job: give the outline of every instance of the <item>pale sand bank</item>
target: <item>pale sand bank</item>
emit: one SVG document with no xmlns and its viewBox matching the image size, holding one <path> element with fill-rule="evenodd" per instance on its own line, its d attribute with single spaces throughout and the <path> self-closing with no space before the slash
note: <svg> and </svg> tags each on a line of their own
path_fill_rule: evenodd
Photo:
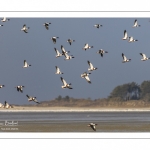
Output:
<svg viewBox="0 0 150 150">
<path fill-rule="evenodd" d="M 0 108 L 0 112 L 132 112 L 130 111 L 137 112 L 143 112 L 150 111 L 150 108 L 149 107 L 145 108 L 88 108 L 82 107 L 84 108 L 78 107 L 79 108 L 71 107 L 73 108 L 67 107 L 16 107 L 8 109 Z"/>
</svg>

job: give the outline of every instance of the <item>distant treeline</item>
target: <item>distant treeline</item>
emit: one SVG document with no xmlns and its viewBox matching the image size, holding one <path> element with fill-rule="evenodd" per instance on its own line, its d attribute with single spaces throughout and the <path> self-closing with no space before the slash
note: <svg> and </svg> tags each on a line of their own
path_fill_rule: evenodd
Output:
<svg viewBox="0 0 150 150">
<path fill-rule="evenodd" d="M 140 84 L 139 86 L 138 84 L 134 82 L 121 85 L 115 87 L 107 98 L 103 98 L 92 100 L 89 98 L 86 99 L 82 98 L 79 99 L 70 97 L 68 96 L 63 97 L 60 95 L 56 98 L 53 100 L 46 101 L 42 101 L 41 104 L 39 104 L 34 106 L 45 107 L 117 107 L 115 108 L 122 107 L 150 107 L 150 81 L 145 81 Z"/>
</svg>

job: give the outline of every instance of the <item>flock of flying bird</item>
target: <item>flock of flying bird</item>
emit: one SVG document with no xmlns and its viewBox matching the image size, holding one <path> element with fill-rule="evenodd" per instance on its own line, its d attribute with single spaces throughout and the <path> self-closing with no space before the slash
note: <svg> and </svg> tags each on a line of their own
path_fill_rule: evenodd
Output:
<svg viewBox="0 0 150 150">
<path fill-rule="evenodd" d="M 74 55 L 69 55 L 70 51 L 66 51 L 63 45 L 61 45 L 61 49 L 62 53 L 60 53 L 55 47 L 54 49 L 56 53 L 56 58 L 63 56 L 66 58 L 63 60 L 69 60 L 76 57 L 72 56 Z M 98 69 L 98 68 L 93 66 L 93 64 L 88 60 L 87 62 L 89 66 L 88 71 L 81 74 L 81 78 L 87 79 L 86 80 L 87 82 L 91 84 L 91 82 L 89 76 L 92 73 L 90 72 Z M 128 42 L 135 42 L 139 40 L 132 38 L 134 37 L 128 37 L 127 31 L 125 29 L 124 31 L 124 38 L 123 36 L 122 40 L 128 40 Z M 61 80 L 63 84 L 61 87 L 64 88 L 73 89 L 70 82 L 69 85 L 63 77 L 60 77 Z M 33 101 L 39 104 L 41 104 L 37 101 L 36 97 L 31 96 L 27 95 L 28 101 Z M 8 104 L 5 100 L 4 105 L 0 103 L 0 109 L 1 107 L 6 108 L 12 108 L 13 106 L 9 104 Z M 19 93 L 20 92 L 23 93 L 23 88 L 26 86 L 20 85 L 19 85 L 15 87 Z M 30 28 L 31 27 L 27 27 L 25 23 L 20 31 L 25 31 L 23 32 L 28 33 L 28 31 Z M 99 49 L 97 53 L 101 55 L 102 58 L 105 53 L 108 53 L 108 51 L 104 51 L 103 49 Z M 90 46 L 87 42 L 82 49 L 86 51 L 88 49 L 93 48 L 93 46 Z M 149 59 L 150 59 L 150 56 L 148 59 L 145 54 L 141 53 L 140 54 L 142 57 L 141 61 L 145 61 Z M 131 59 L 127 59 L 127 58 L 122 52 L 123 63 L 131 61 Z M 98 124 L 90 123 L 88 126 L 92 128 L 95 132 L 96 131 L 96 127 L 94 127 Z M 54 74 L 65 74 L 61 72 L 59 67 L 58 66 L 54 66 L 56 67 L 56 73 Z M 28 64 L 26 60 L 24 60 L 24 64 L 23 68 L 27 68 L 31 66 L 31 64 Z M 51 39 L 54 44 L 58 41 L 56 40 L 60 38 L 55 36 L 51 38 Z M 49 30 L 49 25 L 52 23 L 47 22 L 43 24 L 45 26 L 46 30 Z M 133 28 L 134 27 L 140 27 L 140 25 L 138 25 L 137 18 L 134 22 Z M 72 45 L 73 42 L 75 42 L 75 40 L 69 39 L 66 41 L 70 44 L 68 45 Z M 10 20 L 5 17 L 2 20 L 1 18 L 1 22 L 6 22 Z M 99 28 L 103 26 L 99 24 L 95 24 L 94 27 Z M 5 85 L 0 85 L 0 89 L 1 88 L 5 87 Z M 0 25 L 0 26 L 4 26 L 2 25 Z"/>
</svg>

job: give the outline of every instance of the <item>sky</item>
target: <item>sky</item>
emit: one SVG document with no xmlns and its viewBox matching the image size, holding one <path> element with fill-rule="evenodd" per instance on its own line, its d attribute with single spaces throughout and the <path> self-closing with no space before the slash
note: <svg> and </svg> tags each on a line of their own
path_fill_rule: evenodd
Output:
<svg viewBox="0 0 150 150">
<path fill-rule="evenodd" d="M 0 103 L 4 103 L 5 99 L 9 104 L 29 104 L 26 95 L 27 94 L 31 96 L 36 96 L 38 101 L 40 102 L 54 99 L 60 95 L 64 97 L 67 95 L 76 98 L 89 98 L 94 99 L 103 98 L 107 98 L 116 86 L 131 82 L 135 82 L 140 84 L 145 80 L 150 80 L 149 72 L 150 60 L 142 62 L 140 53 L 144 53 L 150 58 L 150 25 L 149 18 L 8 18 L 11 20 L 7 22 L 1 22 L 4 26 L 0 28 L 0 44 L 1 48 L 0 63 L 0 68 L 1 72 L 0 77 L 0 84 L 4 84 L 6 86 L 0 89 Z M 63 45 L 66 51 L 70 51 L 69 55 L 72 55 L 76 58 L 69 60 L 64 60 L 64 56 L 56 58 L 54 48 L 57 48 L 61 53 L 61 45 Z M 89 67 L 87 61 L 88 59 L 94 66 L 98 68 L 97 70 L 91 72 L 90 78 L 92 83 L 90 84 L 84 79 L 80 77 L 83 72 L 88 71 Z M 139 41 L 131 43 L 125 40 L 122 40 L 124 31 L 127 30 L 128 36 L 132 36 Z M 63 77 L 67 82 L 72 84 L 73 89 L 61 89 L 62 83 L 59 77 Z M 122 63 L 122 53 L 124 53 L 127 58 L 131 58 L 131 62 L 126 63 Z M 17 92 L 15 87 L 18 85 L 24 85 L 23 93 Z M 97 52 L 100 48 L 109 52 L 102 57 Z M 30 28 L 27 34 L 20 30 L 24 24 Z M 27 68 L 22 68 L 24 59 L 33 66 Z M 56 70 L 54 66 L 58 66 L 64 75 L 55 75 Z M 85 43 L 95 47 L 85 51 L 81 49 L 84 47 Z M 135 19 L 138 19 L 138 24 L 142 27 L 134 28 L 132 27 Z M 54 36 L 59 36 L 55 45 L 50 38 Z M 49 31 L 42 24 L 46 22 L 50 22 Z M 98 23 L 104 26 L 98 29 L 93 26 Z M 71 47 L 67 41 L 70 38 L 76 41 L 71 44 Z M 30 104 L 34 104 L 34 102 L 30 102 Z"/>
</svg>

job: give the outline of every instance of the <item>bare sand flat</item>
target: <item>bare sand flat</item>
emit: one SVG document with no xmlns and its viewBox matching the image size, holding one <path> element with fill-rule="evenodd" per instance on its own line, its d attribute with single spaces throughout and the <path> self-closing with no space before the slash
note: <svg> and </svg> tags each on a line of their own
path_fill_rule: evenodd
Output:
<svg viewBox="0 0 150 150">
<path fill-rule="evenodd" d="M 150 111 L 150 107 L 140 108 L 120 108 L 110 107 L 112 108 L 108 107 L 102 108 L 103 107 L 98 108 L 94 108 L 90 107 L 92 108 L 84 107 L 29 107 L 15 106 L 14 108 L 4 109 L 5 108 L 0 108 L 0 112 L 109 112 L 113 111 L 118 112 L 139 111 Z"/>
</svg>

